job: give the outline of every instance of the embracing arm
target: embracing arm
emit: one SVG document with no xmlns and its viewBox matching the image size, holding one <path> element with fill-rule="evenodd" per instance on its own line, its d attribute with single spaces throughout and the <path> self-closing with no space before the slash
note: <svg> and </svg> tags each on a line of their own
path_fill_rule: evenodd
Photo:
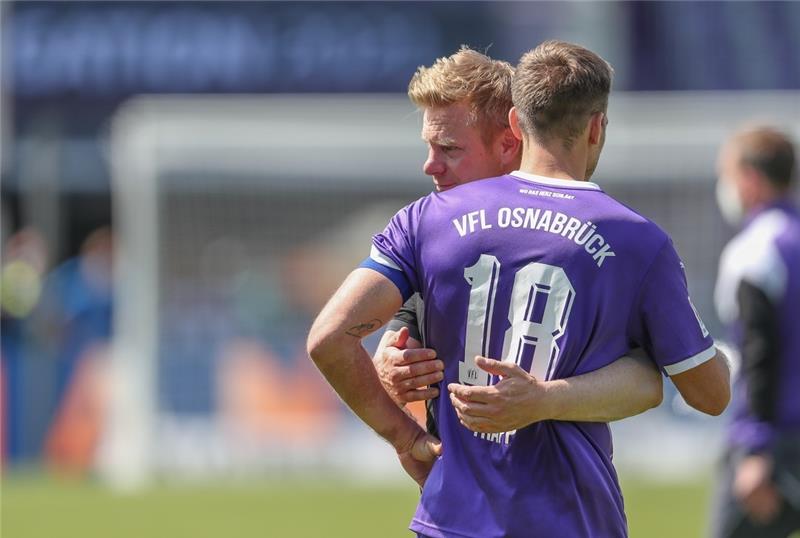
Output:
<svg viewBox="0 0 800 538">
<path fill-rule="evenodd" d="M 382 387 L 370 358 L 361 343 L 362 338 L 380 328 L 401 305 L 401 296 L 397 288 L 389 279 L 374 271 L 361 268 L 352 272 L 319 314 L 310 331 L 307 344 L 309 355 L 334 389 L 345 402 L 362 420 L 395 448 L 406 471 L 419 483 L 423 481 L 440 446 L 418 426 L 416 422 L 397 406 Z"/>
<path fill-rule="evenodd" d="M 515 364 L 477 357 L 476 364 L 482 369 L 502 378 L 499 383 L 489 386 L 469 386 L 452 383 L 448 386 L 451 401 L 462 424 L 473 431 L 487 433 L 511 431 L 544 420 L 554 420 L 588 422 L 607 422 L 635 415 L 659 404 L 662 396 L 662 377 L 642 351 L 637 351 L 598 370 L 572 378 L 547 381 L 538 380 Z"/>
<path fill-rule="evenodd" d="M 609 422 L 624 419 L 641 413 L 659 405 L 663 397 L 662 375 L 643 351 L 638 349 L 597 370 L 570 378 L 547 381 L 547 390 L 551 409 L 550 418 L 557 420 L 593 422 Z"/>
</svg>

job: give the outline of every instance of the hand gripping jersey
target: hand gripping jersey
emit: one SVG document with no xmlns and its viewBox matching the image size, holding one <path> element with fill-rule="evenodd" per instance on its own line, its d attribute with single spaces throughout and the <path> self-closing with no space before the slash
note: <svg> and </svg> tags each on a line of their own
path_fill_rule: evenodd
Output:
<svg viewBox="0 0 800 538">
<path fill-rule="evenodd" d="M 601 368 L 633 348 L 641 345 L 668 375 L 683 372 L 715 356 L 715 348 L 690 301 L 682 265 L 667 235 L 651 222 L 609 197 L 594 183 L 552 179 L 518 173 L 475 182 L 441 193 L 432 193 L 398 212 L 383 232 L 375 236 L 368 265 L 392 279 L 406 298 L 418 291 L 424 301 L 424 332 L 427 343 L 445 363 L 445 376 L 433 408 L 444 448 L 424 487 L 411 529 L 430 537 L 619 537 L 627 534 L 622 497 L 613 465 L 611 436 L 607 424 L 547 421 L 502 434 L 476 434 L 460 424 L 447 395 L 447 383 L 486 385 L 498 381 L 475 365 L 474 356 L 482 355 L 516 363 L 540 379 L 566 378 Z"/>
</svg>

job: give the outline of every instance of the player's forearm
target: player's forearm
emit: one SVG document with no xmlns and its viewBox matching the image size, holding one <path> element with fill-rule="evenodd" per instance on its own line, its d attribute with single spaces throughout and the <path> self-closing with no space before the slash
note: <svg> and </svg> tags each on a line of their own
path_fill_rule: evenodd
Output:
<svg viewBox="0 0 800 538">
<path fill-rule="evenodd" d="M 420 431 L 420 427 L 395 404 L 380 384 L 372 361 L 361 344 L 361 340 L 382 326 L 400 306 L 401 298 L 396 286 L 384 276 L 367 269 L 354 270 L 321 311 L 310 331 L 307 344 L 309 355 L 334 389 L 351 409 L 369 426 L 396 448 L 405 448 Z"/>
<path fill-rule="evenodd" d="M 548 397 L 553 407 L 553 419 L 566 421 L 607 422 L 618 420 L 639 414 L 660 404 L 662 399 L 662 376 L 649 359 L 641 353 L 635 356 L 625 356 L 598 370 L 574 377 L 547 382 Z"/>
<path fill-rule="evenodd" d="M 348 342 L 345 338 L 331 337 L 317 341 L 309 339 L 309 355 L 333 388 L 358 417 L 397 449 L 417 434 L 419 426 L 399 408 L 389 396 L 380 383 L 369 356 L 359 341 L 348 335 L 344 335 L 353 341 Z"/>
</svg>

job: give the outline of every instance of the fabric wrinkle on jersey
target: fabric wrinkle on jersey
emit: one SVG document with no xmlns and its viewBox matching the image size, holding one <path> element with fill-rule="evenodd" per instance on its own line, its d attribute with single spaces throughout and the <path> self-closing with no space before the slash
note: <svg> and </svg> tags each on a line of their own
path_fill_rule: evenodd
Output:
<svg viewBox="0 0 800 538">
<path fill-rule="evenodd" d="M 419 292 L 424 302 L 423 335 L 446 366 L 440 391 L 450 383 L 484 384 L 497 381 L 475 367 L 473 359 L 477 354 L 514 361 L 541 379 L 567 378 L 605 367 L 633 347 L 643 347 L 666 374 L 675 375 L 715 356 L 713 343 L 690 302 L 683 267 L 667 235 L 651 222 L 608 196 L 594 183 L 553 179 L 516 172 L 425 196 L 398 212 L 383 232 L 374 237 L 371 258 L 363 266 L 376 266 L 402 288 Z M 444 450 L 431 471 L 410 529 L 430 537 L 499 537 L 560 536 L 614 537 L 628 535 L 622 497 L 613 463 L 610 429 L 605 423 L 543 421 L 507 434 L 478 435 L 461 425 L 448 397 L 439 397 L 433 408 Z"/>
</svg>

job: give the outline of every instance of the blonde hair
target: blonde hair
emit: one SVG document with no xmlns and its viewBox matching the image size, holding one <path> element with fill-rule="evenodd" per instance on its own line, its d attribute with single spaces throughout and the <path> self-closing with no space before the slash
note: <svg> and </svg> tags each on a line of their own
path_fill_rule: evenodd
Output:
<svg viewBox="0 0 800 538">
<path fill-rule="evenodd" d="M 457 52 L 448 57 L 439 58 L 431 67 L 420 66 L 409 83 L 408 95 L 411 101 L 419 108 L 440 107 L 464 102 L 470 107 L 470 124 L 479 126 L 482 131 L 482 137 L 486 143 L 495 137 L 498 131 L 508 127 L 508 113 L 512 105 L 511 90 L 514 68 L 507 62 L 493 59 L 466 46 L 462 46 Z"/>
<path fill-rule="evenodd" d="M 552 138 L 560 139 L 568 149 L 575 139 L 584 129 L 589 118 L 593 113 L 606 111 L 613 71 L 610 65 L 594 52 L 575 44 L 559 41 L 547 41 L 522 56 L 516 70 L 512 89 L 513 99 L 523 131 L 542 142 Z"/>
</svg>

